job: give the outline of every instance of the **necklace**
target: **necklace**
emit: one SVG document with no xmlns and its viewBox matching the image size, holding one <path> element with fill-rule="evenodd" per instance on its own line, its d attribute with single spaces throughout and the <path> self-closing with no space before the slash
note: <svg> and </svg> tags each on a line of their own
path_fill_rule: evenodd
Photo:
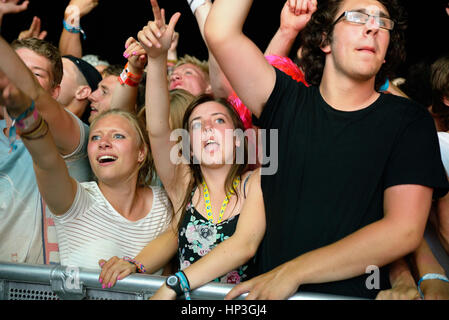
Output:
<svg viewBox="0 0 449 320">
<path fill-rule="evenodd" d="M 213 222 L 213 214 L 211 209 L 211 205 L 210 196 L 207 185 L 204 179 L 203 178 L 202 184 L 203 188 L 203 192 L 207 217 L 209 221 Z M 233 190 L 229 190 L 226 195 L 221 207 L 219 217 L 217 223 L 221 222 L 225 211 L 230 199 L 231 195 L 234 193 Z M 236 189 L 240 181 L 240 177 L 236 177 L 233 183 L 234 190 L 235 189 Z"/>
</svg>

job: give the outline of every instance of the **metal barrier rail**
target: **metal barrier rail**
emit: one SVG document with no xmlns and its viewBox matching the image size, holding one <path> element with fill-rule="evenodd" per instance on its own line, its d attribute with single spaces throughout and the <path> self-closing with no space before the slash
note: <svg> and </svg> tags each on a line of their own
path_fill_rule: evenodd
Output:
<svg viewBox="0 0 449 320">
<path fill-rule="evenodd" d="M 119 281 L 111 289 L 103 289 L 98 280 L 100 272 L 79 268 L 50 265 L 37 265 L 0 262 L 0 300 L 80 300 L 84 299 L 93 300 L 142 300 L 150 298 L 164 282 L 166 277 L 144 274 L 133 274 Z M 232 289 L 233 285 L 217 283 L 210 283 L 191 291 L 191 298 L 195 300 L 222 300 L 227 293 Z M 333 295 L 301 292 L 292 296 L 289 300 L 360 300 L 360 298 L 346 297 Z M 244 299 L 246 294 L 239 296 L 238 299 Z"/>
</svg>

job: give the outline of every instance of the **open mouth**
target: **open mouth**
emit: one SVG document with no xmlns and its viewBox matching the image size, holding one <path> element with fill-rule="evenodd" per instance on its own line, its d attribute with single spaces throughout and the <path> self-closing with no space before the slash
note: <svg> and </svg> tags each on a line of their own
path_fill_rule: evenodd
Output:
<svg viewBox="0 0 449 320">
<path fill-rule="evenodd" d="M 210 139 L 206 141 L 204 145 L 204 149 L 207 151 L 217 151 L 219 147 L 219 144 L 214 140 Z"/>
<path fill-rule="evenodd" d="M 182 83 L 178 81 L 175 81 L 171 83 L 170 86 L 170 90 L 179 89 L 177 88 L 182 88 Z"/>
<path fill-rule="evenodd" d="M 104 156 L 100 156 L 97 160 L 100 164 L 105 164 L 115 162 L 117 159 L 117 157 L 108 155 Z"/>
</svg>

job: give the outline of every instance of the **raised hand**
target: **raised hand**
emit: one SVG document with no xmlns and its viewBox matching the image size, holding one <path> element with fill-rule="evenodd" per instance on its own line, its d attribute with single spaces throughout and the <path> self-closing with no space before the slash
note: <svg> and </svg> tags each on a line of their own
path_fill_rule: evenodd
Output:
<svg viewBox="0 0 449 320">
<path fill-rule="evenodd" d="M 39 17 L 34 17 L 29 29 L 21 32 L 20 33 L 18 37 L 19 40 L 31 38 L 37 38 L 43 40 L 47 35 L 47 31 L 41 31 L 41 21 Z"/>
<path fill-rule="evenodd" d="M 6 14 L 14 13 L 18 13 L 23 11 L 27 9 L 29 2 L 30 1 L 24 1 L 20 4 L 17 4 L 21 1 L 19 0 L 1 0 L 0 3 L 0 16 L 2 16 Z"/>
<path fill-rule="evenodd" d="M 31 103 L 31 99 L 27 96 L 11 83 L 4 73 L 0 69 L 0 105 L 5 106 L 10 116 L 16 117 L 23 113 Z"/>
<path fill-rule="evenodd" d="M 166 25 L 165 14 L 165 9 L 160 9 L 156 0 L 151 0 L 151 4 L 155 21 L 150 21 L 138 34 L 138 40 L 147 53 L 149 58 L 156 58 L 162 55 L 166 55 L 171 46 L 174 35 L 174 29 L 178 21 L 181 14 L 178 12 L 172 16 L 168 25 Z"/>
<path fill-rule="evenodd" d="M 76 6 L 78 9 L 79 16 L 80 18 L 88 14 L 98 5 L 99 1 L 97 0 L 71 0 L 67 8 L 71 6 Z"/>
<path fill-rule="evenodd" d="M 131 72 L 136 73 L 143 73 L 145 66 L 147 62 L 147 56 L 146 52 L 139 42 L 132 37 L 131 37 L 126 40 L 125 47 L 126 49 L 123 55 L 128 60 L 130 69 L 131 67 Z"/>
<path fill-rule="evenodd" d="M 287 0 L 281 12 L 281 20 L 280 27 L 293 32 L 297 33 L 303 29 L 309 21 L 312 15 L 317 9 L 317 0 Z"/>
<path fill-rule="evenodd" d="M 64 14 L 64 18 L 66 22 L 72 26 L 80 26 L 80 19 L 84 16 L 91 12 L 98 4 L 98 0 L 71 0 L 65 10 Z"/>
</svg>

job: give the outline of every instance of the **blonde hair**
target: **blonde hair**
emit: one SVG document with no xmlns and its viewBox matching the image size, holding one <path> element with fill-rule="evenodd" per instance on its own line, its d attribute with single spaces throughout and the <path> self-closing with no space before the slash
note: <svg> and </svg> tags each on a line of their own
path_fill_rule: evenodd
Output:
<svg viewBox="0 0 449 320">
<path fill-rule="evenodd" d="M 126 119 L 136 131 L 139 138 L 138 145 L 140 149 L 143 146 L 146 152 L 145 160 L 140 163 L 138 170 L 138 175 L 137 186 L 142 187 L 151 185 L 148 177 L 153 177 L 155 171 L 153 158 L 152 158 L 149 140 L 148 136 L 146 133 L 145 127 L 141 120 L 134 114 L 127 111 L 122 110 L 118 109 L 111 109 L 101 113 L 96 117 L 94 119 L 90 125 L 90 128 L 93 128 L 99 120 L 107 116 L 112 115 L 117 115 L 122 117 Z"/>
<path fill-rule="evenodd" d="M 188 106 L 195 98 L 195 96 L 185 90 L 181 89 L 175 89 L 170 92 L 170 111 L 171 129 L 173 130 L 178 129 L 183 127 L 183 120 L 184 114 Z"/>
<path fill-rule="evenodd" d="M 178 129 L 183 127 L 183 119 L 185 111 L 190 103 L 195 99 L 195 96 L 183 89 L 175 89 L 169 92 L 170 104 L 170 115 L 171 129 L 173 130 Z M 139 120 L 143 121 L 143 123 L 146 123 L 145 106 L 139 110 L 138 115 Z"/>
<path fill-rule="evenodd" d="M 186 54 L 183 57 L 179 59 L 174 68 L 175 69 L 180 66 L 186 64 L 191 64 L 196 66 L 201 69 L 201 70 L 205 75 L 208 79 L 209 77 L 209 62 L 204 60 L 202 61 L 195 57 Z"/>
</svg>

